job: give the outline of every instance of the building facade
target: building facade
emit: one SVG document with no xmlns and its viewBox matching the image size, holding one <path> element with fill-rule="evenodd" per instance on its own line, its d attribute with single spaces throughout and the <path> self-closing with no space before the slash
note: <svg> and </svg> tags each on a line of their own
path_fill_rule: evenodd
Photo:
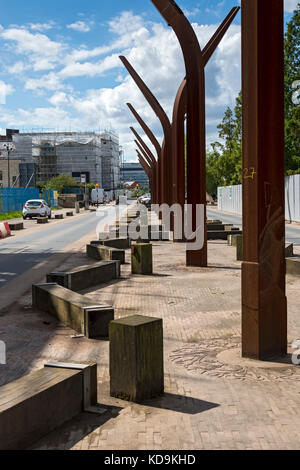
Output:
<svg viewBox="0 0 300 470">
<path fill-rule="evenodd" d="M 123 163 L 121 169 L 121 180 L 123 184 L 127 182 L 135 182 L 144 187 L 149 187 L 149 179 L 141 165 L 138 163 Z"/>
<path fill-rule="evenodd" d="M 10 154 L 10 162 L 17 161 L 23 164 L 19 172 L 19 177 L 24 185 L 31 177 L 30 184 L 34 181 L 46 183 L 53 177 L 63 174 L 70 176 L 79 182 L 83 173 L 86 177 L 86 182 L 98 184 L 107 191 L 116 190 L 120 183 L 120 149 L 118 136 L 111 132 L 98 133 L 94 132 L 85 132 L 29 133 L 21 133 L 7 130 L 6 136 L 0 136 L 0 158 L 5 159 L 7 146 L 11 147 Z"/>
</svg>

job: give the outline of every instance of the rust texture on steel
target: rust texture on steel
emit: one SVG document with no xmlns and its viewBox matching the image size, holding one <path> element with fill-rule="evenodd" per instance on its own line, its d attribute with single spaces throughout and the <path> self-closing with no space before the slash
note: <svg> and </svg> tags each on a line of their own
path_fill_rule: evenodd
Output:
<svg viewBox="0 0 300 470">
<path fill-rule="evenodd" d="M 162 186 L 161 180 L 162 176 L 161 175 L 161 154 L 162 150 L 160 145 L 153 133 L 138 113 L 133 106 L 129 103 L 126 104 L 147 136 L 154 147 L 156 151 L 157 156 L 156 173 L 156 192 L 155 199 L 157 204 L 161 204 L 161 184 Z"/>
<path fill-rule="evenodd" d="M 173 29 L 179 41 L 183 53 L 186 71 L 187 131 L 187 203 L 192 206 L 192 224 L 194 231 L 196 227 L 196 208 L 199 203 L 205 207 L 204 216 L 204 244 L 202 249 L 196 250 L 187 250 L 186 259 L 187 265 L 196 266 L 207 266 L 207 244 L 206 221 L 206 141 L 205 118 L 205 79 L 204 68 L 238 11 L 239 7 L 233 9 L 202 51 L 195 33 L 190 23 L 176 3 L 172 0 L 151 0 L 154 5 L 166 21 Z M 177 186 L 180 175 L 177 170 L 182 171 L 182 166 L 176 167 L 175 190 L 178 190 Z M 172 135 L 173 144 L 178 137 L 177 145 L 183 146 L 179 137 Z M 175 121 L 177 126 L 182 129 L 179 117 L 175 116 Z M 175 113 L 180 113 L 175 103 Z"/>
<path fill-rule="evenodd" d="M 145 157 L 148 163 L 152 170 L 152 183 L 151 187 L 152 203 L 155 204 L 157 203 L 156 197 L 157 193 L 156 172 L 156 167 L 157 163 L 155 158 L 148 146 L 145 143 L 136 130 L 132 127 L 130 127 L 130 129 L 133 133 L 137 140 L 135 142 Z"/>
<path fill-rule="evenodd" d="M 153 154 L 149 148 L 145 143 L 136 130 L 132 127 L 130 127 L 130 129 L 135 136 L 138 141 L 143 148 L 144 150 L 147 154 L 151 162 L 151 166 L 155 167 L 156 166 L 156 162 L 155 158 Z"/>
<path fill-rule="evenodd" d="M 147 86 L 128 61 L 124 56 L 120 56 L 120 59 L 140 90 L 159 119 L 163 128 L 166 145 L 163 145 L 161 155 L 161 181 L 162 185 L 161 192 L 161 202 L 172 205 L 172 145 L 171 124 L 167 115 L 155 97 Z"/>
<path fill-rule="evenodd" d="M 136 150 L 138 157 L 139 161 L 141 165 L 148 177 L 149 178 L 150 192 L 152 195 L 153 187 L 153 171 L 149 165 L 146 162 L 138 150 Z"/>
<path fill-rule="evenodd" d="M 242 277 L 242 353 L 245 358 L 265 359 L 277 355 L 284 355 L 287 351 L 287 310 L 285 288 L 285 228 L 284 175 L 284 103 L 283 0 L 242 0 L 242 49 L 243 139 L 243 250 Z"/>
</svg>

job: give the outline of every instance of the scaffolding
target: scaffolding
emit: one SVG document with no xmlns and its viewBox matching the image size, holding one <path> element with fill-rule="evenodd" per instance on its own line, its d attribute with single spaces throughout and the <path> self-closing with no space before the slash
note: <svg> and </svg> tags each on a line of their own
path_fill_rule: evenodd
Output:
<svg viewBox="0 0 300 470">
<path fill-rule="evenodd" d="M 55 176 L 62 174 L 68 175 L 80 182 L 80 175 L 85 173 L 88 183 L 100 184 L 106 191 L 115 190 L 120 183 L 120 162 L 121 154 L 118 135 L 111 131 L 106 131 L 101 133 L 93 132 L 32 132 L 17 134 L 13 136 L 13 141 L 14 149 L 10 158 L 18 159 L 25 163 L 31 164 L 34 163 L 36 167 L 36 180 L 45 183 Z"/>
</svg>

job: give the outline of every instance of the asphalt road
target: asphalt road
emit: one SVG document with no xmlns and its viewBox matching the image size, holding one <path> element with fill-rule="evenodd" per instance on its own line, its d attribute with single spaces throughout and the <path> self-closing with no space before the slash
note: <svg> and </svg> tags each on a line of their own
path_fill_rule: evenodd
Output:
<svg viewBox="0 0 300 470">
<path fill-rule="evenodd" d="M 19 276 L 56 253 L 64 252 L 67 247 L 76 242 L 86 235 L 90 233 L 92 238 L 97 239 L 96 229 L 100 221 L 95 212 L 90 213 L 74 219 L 71 218 L 59 224 L 42 226 L 41 228 L 30 233 L 26 233 L 26 230 L 17 236 L 8 238 L 0 241 L 0 289 L 11 281 L 15 280 Z M 115 206 L 105 206 L 107 213 L 105 223 L 114 219 L 115 215 Z"/>
<path fill-rule="evenodd" d="M 242 227 L 242 216 L 225 213 L 221 211 L 215 210 L 207 209 L 207 217 L 213 219 L 219 219 L 225 223 L 234 224 L 235 226 Z M 293 243 L 296 245 L 300 245 L 300 226 L 290 225 L 286 224 L 286 242 Z"/>
</svg>

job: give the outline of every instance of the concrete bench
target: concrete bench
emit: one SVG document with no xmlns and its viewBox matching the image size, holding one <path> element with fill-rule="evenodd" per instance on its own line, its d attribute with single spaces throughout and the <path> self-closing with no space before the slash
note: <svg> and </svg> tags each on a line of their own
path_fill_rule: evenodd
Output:
<svg viewBox="0 0 300 470">
<path fill-rule="evenodd" d="M 88 411 L 97 404 L 97 364 L 61 364 L 46 365 L 43 369 L 33 372 L 0 388 L 0 450 L 23 450 L 33 445 L 40 439 L 85 410 Z"/>
<path fill-rule="evenodd" d="M 221 231 L 230 230 L 233 226 L 232 224 L 214 223 L 207 223 L 207 231 Z"/>
<path fill-rule="evenodd" d="M 231 230 L 209 231 L 207 231 L 207 239 L 210 240 L 227 240 L 227 237 L 230 235 L 242 235 L 242 230 L 240 230 L 236 228 L 235 228 Z"/>
<path fill-rule="evenodd" d="M 111 306 L 103 305 L 96 305 L 90 300 L 84 296 L 69 290 L 55 283 L 48 283 L 44 284 L 37 284 L 32 286 L 32 302 L 33 306 L 42 311 L 51 314 L 63 323 L 79 333 L 83 334 L 89 338 L 108 337 L 108 326 L 110 321 L 114 319 L 114 310 Z"/>
<path fill-rule="evenodd" d="M 63 214 L 55 214 L 55 219 L 63 219 L 64 218 Z"/>
<path fill-rule="evenodd" d="M 44 224 L 48 223 L 48 218 L 44 218 L 40 217 L 41 218 L 37 218 L 37 224 Z"/>
<path fill-rule="evenodd" d="M 109 260 L 114 261 L 118 260 L 121 264 L 125 264 L 125 250 L 121 250 L 119 249 L 106 246 L 102 245 L 90 244 L 86 246 L 86 252 L 88 257 L 97 260 Z"/>
<path fill-rule="evenodd" d="M 9 222 L 9 226 L 10 230 L 15 231 L 22 230 L 24 229 L 24 225 L 23 222 Z"/>
<path fill-rule="evenodd" d="M 292 258 L 286 258 L 286 273 L 289 274 L 293 275 L 300 276 L 300 257 L 294 257 Z"/>
<path fill-rule="evenodd" d="M 47 275 L 47 283 L 56 283 L 63 287 L 64 287 L 73 291 L 77 291 L 85 289 L 120 277 L 120 261 L 102 261 L 91 265 L 80 266 L 72 269 L 67 272 L 53 272 Z"/>
<path fill-rule="evenodd" d="M 102 245 L 110 247 L 124 250 L 130 248 L 131 244 L 131 242 L 129 238 L 112 238 L 110 239 L 101 240 L 95 241 L 91 241 L 90 244 L 95 245 Z"/>
</svg>

